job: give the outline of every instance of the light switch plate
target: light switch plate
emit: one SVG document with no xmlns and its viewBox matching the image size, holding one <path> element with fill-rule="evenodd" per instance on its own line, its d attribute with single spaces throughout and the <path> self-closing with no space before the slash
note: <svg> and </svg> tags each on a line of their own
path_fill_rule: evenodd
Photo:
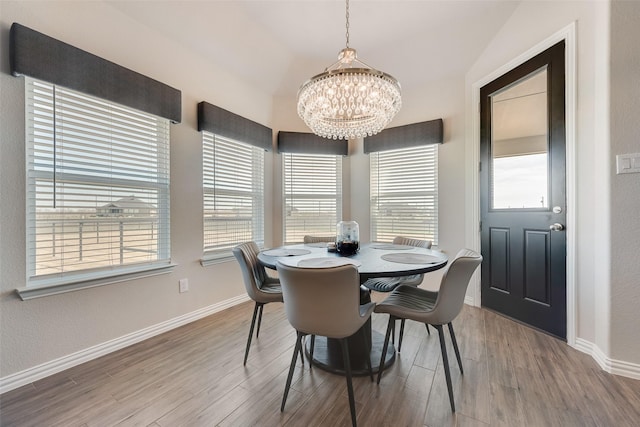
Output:
<svg viewBox="0 0 640 427">
<path fill-rule="evenodd" d="M 622 154 L 616 156 L 616 164 L 617 174 L 640 173 L 640 153 L 632 153 L 630 154 Z"/>
</svg>

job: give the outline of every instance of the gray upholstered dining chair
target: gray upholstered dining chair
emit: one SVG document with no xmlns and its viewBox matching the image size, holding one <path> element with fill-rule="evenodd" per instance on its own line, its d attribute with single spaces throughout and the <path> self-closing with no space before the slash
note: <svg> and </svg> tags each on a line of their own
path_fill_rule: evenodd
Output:
<svg viewBox="0 0 640 427">
<path fill-rule="evenodd" d="M 386 293 L 391 292 L 399 286 L 402 285 L 407 285 L 416 287 L 420 285 L 424 278 L 424 274 L 415 274 L 417 275 L 393 277 L 384 277 L 368 279 L 363 285 L 370 290 Z M 393 244 L 419 247 L 427 249 L 430 249 L 432 245 L 431 241 L 400 236 L 396 236 L 393 241 Z M 398 351 L 401 351 L 402 342 L 404 331 L 405 322 L 403 318 L 401 322 L 398 344 Z M 395 330 L 391 331 L 395 342 Z M 427 325 L 427 331 L 430 332 Z"/>
<path fill-rule="evenodd" d="M 382 352 L 382 356 L 377 380 L 379 384 L 384 367 L 384 358 L 389 341 L 390 333 L 397 319 L 407 319 L 417 321 L 425 324 L 434 326 L 438 332 L 450 403 L 452 411 L 455 412 L 455 408 L 448 360 L 445 342 L 443 325 L 447 324 L 460 370 L 463 374 L 463 369 L 459 350 L 453 329 L 452 322 L 459 314 L 463 306 L 467 287 L 474 272 L 482 261 L 482 255 L 464 248 L 456 256 L 442 277 L 441 283 L 438 293 L 415 287 L 402 285 L 396 289 L 382 302 L 376 306 L 375 313 L 389 313 L 389 320 Z"/>
<path fill-rule="evenodd" d="M 271 302 L 283 302 L 283 297 L 279 279 L 268 276 L 264 268 L 258 261 L 259 248 L 255 242 L 247 242 L 238 245 L 232 249 L 232 251 L 240 266 L 246 291 L 249 297 L 255 302 L 253 315 L 248 337 L 243 364 L 246 364 L 252 339 L 256 318 L 258 316 L 256 335 L 258 338 L 262 318 L 262 314 L 264 305 Z"/>
<path fill-rule="evenodd" d="M 352 384 L 352 377 L 347 339 L 357 333 L 370 317 L 376 304 L 372 302 L 360 305 L 359 274 L 356 267 L 350 264 L 331 268 L 300 268 L 286 266 L 279 262 L 276 265 L 281 282 L 284 298 L 285 311 L 289 322 L 298 333 L 280 410 L 284 410 L 298 354 L 302 347 L 302 338 L 306 335 L 318 335 L 340 340 L 347 383 L 352 425 L 356 426 L 355 403 Z M 368 371 L 373 382 L 373 377 L 370 360 L 367 356 Z M 364 345 L 368 345 L 365 335 L 362 331 L 360 335 Z"/>
<path fill-rule="evenodd" d="M 336 241 L 336 237 L 335 235 L 331 236 L 319 236 L 305 235 L 303 238 L 303 242 L 306 243 L 322 243 L 327 242 L 327 243 Z"/>
</svg>

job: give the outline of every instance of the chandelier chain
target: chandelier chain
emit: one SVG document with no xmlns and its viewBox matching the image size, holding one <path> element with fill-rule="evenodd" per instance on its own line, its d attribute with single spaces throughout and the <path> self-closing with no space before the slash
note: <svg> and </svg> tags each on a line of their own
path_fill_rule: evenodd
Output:
<svg viewBox="0 0 640 427">
<path fill-rule="evenodd" d="M 346 0 L 346 47 L 349 48 L 349 35 L 350 37 L 349 30 L 349 0 Z"/>
</svg>

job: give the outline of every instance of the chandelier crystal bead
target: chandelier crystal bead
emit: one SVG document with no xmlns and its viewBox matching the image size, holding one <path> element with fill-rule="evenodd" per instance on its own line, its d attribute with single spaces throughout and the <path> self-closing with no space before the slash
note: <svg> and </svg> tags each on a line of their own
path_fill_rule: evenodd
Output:
<svg viewBox="0 0 640 427">
<path fill-rule="evenodd" d="M 388 74 L 374 69 L 357 59 L 356 49 L 349 48 L 349 4 L 347 0 L 347 47 L 341 50 L 338 56 L 338 61 L 329 67 L 322 73 L 313 77 L 302 85 L 298 92 L 297 112 L 309 128 L 319 136 L 332 139 L 347 139 L 362 138 L 376 134 L 385 128 L 401 108 L 400 84 L 395 78 Z"/>
</svg>

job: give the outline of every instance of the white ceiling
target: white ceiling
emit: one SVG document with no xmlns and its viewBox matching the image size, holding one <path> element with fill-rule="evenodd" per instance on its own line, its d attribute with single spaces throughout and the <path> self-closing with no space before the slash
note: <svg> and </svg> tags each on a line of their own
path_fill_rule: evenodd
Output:
<svg viewBox="0 0 640 427">
<path fill-rule="evenodd" d="M 204 56 L 274 96 L 294 96 L 302 83 L 336 61 L 338 52 L 346 45 L 345 1 L 341 0 L 260 0 L 144 1 L 140 0 L 116 1 L 109 0 L 108 3 L 133 19 L 181 43 L 184 47 Z M 520 2 L 516 0 L 350 0 L 350 47 L 357 49 L 360 60 L 397 78 L 404 93 L 428 81 L 435 81 L 450 75 L 464 75 Z"/>
</svg>

